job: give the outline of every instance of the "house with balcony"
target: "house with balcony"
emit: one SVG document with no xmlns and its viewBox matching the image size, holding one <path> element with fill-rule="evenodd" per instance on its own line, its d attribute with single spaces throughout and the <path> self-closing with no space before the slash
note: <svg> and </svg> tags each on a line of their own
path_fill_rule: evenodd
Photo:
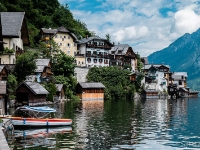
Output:
<svg viewBox="0 0 200 150">
<path fill-rule="evenodd" d="M 105 67 L 109 66 L 110 61 L 109 56 L 109 50 L 111 50 L 112 46 L 114 45 L 107 40 L 102 38 L 101 38 L 97 36 L 93 37 L 90 37 L 82 39 L 78 41 L 78 45 L 77 54 L 80 54 L 85 56 L 85 64 L 86 67 L 95 67 L 93 66 L 100 67 Z M 80 63 L 84 63 L 84 62 L 80 62 Z M 82 61 L 84 61 L 83 59 Z"/>
<path fill-rule="evenodd" d="M 125 65 L 129 65 L 131 66 L 130 70 L 135 71 L 137 67 L 137 60 L 136 55 L 133 50 L 132 47 L 131 47 L 127 44 L 118 44 L 120 45 L 116 45 L 113 47 L 112 48 L 109 54 L 110 56 L 110 66 L 114 66 L 116 65 L 122 67 L 122 69 Z"/>
<path fill-rule="evenodd" d="M 169 75 L 169 81 L 168 92 L 172 99 L 173 98 L 178 98 L 189 97 L 190 93 L 190 90 L 188 86 L 187 88 L 187 72 L 171 72 Z"/>
<path fill-rule="evenodd" d="M 162 65 L 164 64 L 158 65 L 153 65 L 147 64 L 146 66 L 145 64 L 143 68 L 142 68 L 145 74 L 145 77 L 143 81 L 141 82 L 145 84 L 145 88 L 148 89 L 152 89 L 163 92 L 163 91 L 167 91 L 167 88 L 169 84 L 169 80 L 170 68 L 168 65 Z"/>
<path fill-rule="evenodd" d="M 17 56 L 23 52 L 24 48 L 24 46 L 28 46 L 30 45 L 28 32 L 26 19 L 25 16 L 25 12 L 0 12 L 1 18 L 2 30 L 2 34 L 4 45 L 4 51 L 0 53 L 0 64 L 9 64 L 7 65 L 15 64 L 16 58 Z"/>
<path fill-rule="evenodd" d="M 67 30 L 65 27 L 62 26 L 56 29 L 46 28 L 42 28 L 40 33 L 41 37 L 41 41 L 45 42 L 50 51 L 51 51 L 51 44 L 50 40 L 54 40 L 58 45 L 63 52 L 68 55 L 74 57 L 77 52 L 77 43 L 76 45 L 77 38 L 74 34 Z"/>
</svg>

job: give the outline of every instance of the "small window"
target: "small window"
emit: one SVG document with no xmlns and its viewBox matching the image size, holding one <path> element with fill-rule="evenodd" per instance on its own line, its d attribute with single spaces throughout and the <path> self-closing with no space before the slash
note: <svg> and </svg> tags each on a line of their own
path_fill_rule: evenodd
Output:
<svg viewBox="0 0 200 150">
<path fill-rule="evenodd" d="M 95 62 L 93 63 L 97 63 L 97 59 L 92 60 Z"/>
<path fill-rule="evenodd" d="M 60 43 L 60 46 L 62 46 L 62 43 Z"/>
<path fill-rule="evenodd" d="M 63 37 L 66 38 L 66 36 Z"/>
<path fill-rule="evenodd" d="M 68 39 L 70 39 L 70 36 L 68 36 Z"/>
<path fill-rule="evenodd" d="M 68 54 L 70 54 L 70 51 L 67 51 Z"/>
<path fill-rule="evenodd" d="M 68 43 L 68 47 L 70 47 L 70 43 Z"/>
<path fill-rule="evenodd" d="M 60 38 L 62 38 L 62 35 L 60 35 Z"/>
</svg>

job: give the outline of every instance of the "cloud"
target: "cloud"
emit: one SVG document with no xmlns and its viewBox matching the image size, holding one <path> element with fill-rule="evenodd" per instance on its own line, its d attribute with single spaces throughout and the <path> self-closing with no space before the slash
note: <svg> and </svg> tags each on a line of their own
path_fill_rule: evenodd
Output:
<svg viewBox="0 0 200 150">
<path fill-rule="evenodd" d="M 191 33 L 197 30 L 200 26 L 200 15 L 196 14 L 192 9 L 195 7 L 187 7 L 183 9 L 176 12 L 174 16 L 174 21 L 172 27 L 172 33 L 178 33 L 176 34 L 181 35 L 185 33 Z"/>
<path fill-rule="evenodd" d="M 115 33 L 113 33 L 114 41 L 122 42 L 127 41 L 127 42 L 132 40 L 144 38 L 148 33 L 148 28 L 145 26 L 139 27 L 132 26 L 128 27 L 122 30 L 120 30 Z"/>
<path fill-rule="evenodd" d="M 71 10 L 75 18 L 80 20 L 86 24 L 88 29 L 94 32 L 104 39 L 106 34 L 110 34 L 112 42 L 131 45 L 135 51 L 139 52 L 140 56 L 147 56 L 155 51 L 160 50 L 166 47 L 174 41 L 185 33 L 191 33 L 197 30 L 200 26 L 200 7 L 199 0 L 168 0 L 164 1 L 158 0 L 153 0 L 149 1 L 143 0 L 135 1 L 137 0 L 98 0 L 98 4 L 90 9 L 85 9 L 90 7 L 86 5 L 80 9 L 75 7 Z M 89 0 L 85 0 L 85 4 L 88 4 Z"/>
</svg>

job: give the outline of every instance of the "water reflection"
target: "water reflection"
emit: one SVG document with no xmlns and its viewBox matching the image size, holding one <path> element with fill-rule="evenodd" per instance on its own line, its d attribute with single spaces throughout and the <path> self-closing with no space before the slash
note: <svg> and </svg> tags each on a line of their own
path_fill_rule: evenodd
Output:
<svg viewBox="0 0 200 150">
<path fill-rule="evenodd" d="M 173 150 L 178 148 L 183 149 L 189 148 L 193 149 L 200 148 L 200 123 L 198 119 L 200 114 L 200 99 L 195 99 L 164 100 L 161 99 L 149 100 L 131 100 L 93 101 L 82 101 L 81 103 L 67 102 L 64 106 L 57 105 L 55 106 L 59 113 L 66 118 L 71 118 L 73 121 L 72 128 L 72 132 L 62 134 L 58 132 L 53 140 L 57 143 L 51 142 L 57 149 L 85 149 L 93 150 L 100 149 L 105 150 L 109 149 L 113 150 L 128 149 L 134 149 L 138 150 L 145 149 L 166 149 Z M 25 142 L 23 136 L 22 141 L 19 141 L 17 136 L 15 136 L 16 145 L 31 143 L 29 142 Z M 40 141 L 39 149 L 45 149 L 48 144 Z M 51 137 L 44 137 L 48 140 Z"/>
</svg>

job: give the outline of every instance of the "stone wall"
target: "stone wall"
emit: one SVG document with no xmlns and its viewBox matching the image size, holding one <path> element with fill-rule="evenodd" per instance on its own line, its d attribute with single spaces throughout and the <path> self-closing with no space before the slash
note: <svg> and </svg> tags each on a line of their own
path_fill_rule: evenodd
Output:
<svg viewBox="0 0 200 150">
<path fill-rule="evenodd" d="M 75 75 L 78 82 L 86 82 L 87 80 L 86 79 L 87 73 L 88 75 L 89 68 L 85 68 L 77 67 L 75 69 Z"/>
</svg>

